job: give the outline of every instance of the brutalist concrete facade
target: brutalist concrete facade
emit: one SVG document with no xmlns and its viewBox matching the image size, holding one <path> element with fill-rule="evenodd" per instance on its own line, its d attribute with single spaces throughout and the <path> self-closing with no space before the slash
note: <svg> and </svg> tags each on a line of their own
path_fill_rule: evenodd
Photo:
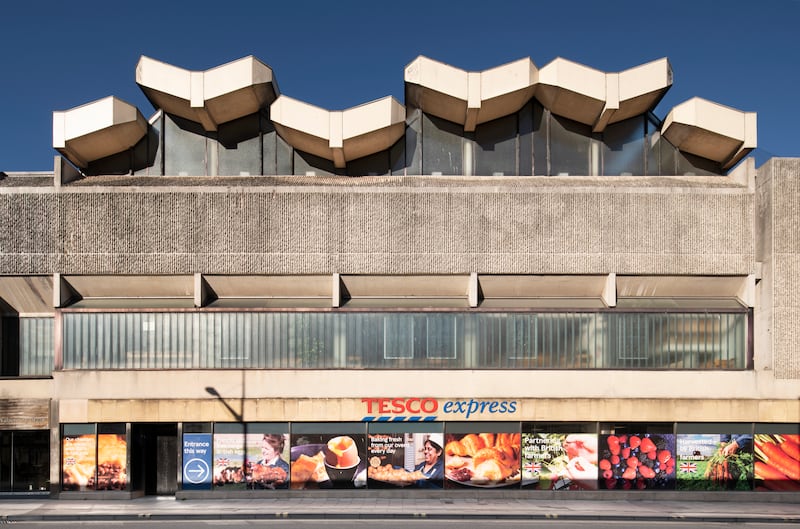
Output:
<svg viewBox="0 0 800 529">
<path fill-rule="evenodd" d="M 161 182 L 154 180 L 128 186 L 95 178 L 58 188 L 3 189 L 1 214 L 4 225 L 0 273 L 7 274 L 307 274 L 445 274 L 474 272 L 504 274 L 584 274 L 747 275 L 755 272 L 754 191 L 726 177 L 673 178 L 555 179 L 528 177 L 513 180 L 486 178 L 389 178 L 331 179 L 325 182 L 299 177 L 243 181 L 215 178 L 208 182 Z"/>
</svg>

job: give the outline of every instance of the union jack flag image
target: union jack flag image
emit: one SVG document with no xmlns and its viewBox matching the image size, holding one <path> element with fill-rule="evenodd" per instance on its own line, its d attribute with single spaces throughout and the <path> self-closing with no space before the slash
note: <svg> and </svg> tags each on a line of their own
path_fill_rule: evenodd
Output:
<svg viewBox="0 0 800 529">
<path fill-rule="evenodd" d="M 685 462 L 679 464 L 679 471 L 682 473 L 695 473 L 697 470 L 697 465 L 694 463 Z"/>
<path fill-rule="evenodd" d="M 229 458 L 219 457 L 221 458 L 217 458 L 216 463 L 217 466 L 220 466 L 225 467 L 230 465 L 230 460 Z"/>
<path fill-rule="evenodd" d="M 531 463 L 527 463 L 522 467 L 526 470 L 534 474 L 537 474 L 541 472 L 541 463 L 537 462 L 529 462 Z"/>
</svg>

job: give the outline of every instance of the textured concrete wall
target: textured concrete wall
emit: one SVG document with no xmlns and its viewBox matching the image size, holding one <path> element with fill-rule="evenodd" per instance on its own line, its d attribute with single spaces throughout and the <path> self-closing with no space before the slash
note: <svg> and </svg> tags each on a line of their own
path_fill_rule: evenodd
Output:
<svg viewBox="0 0 800 529">
<path fill-rule="evenodd" d="M 757 221 L 759 240 L 757 247 L 758 258 L 763 264 L 762 283 L 760 296 L 762 332 L 757 334 L 757 338 L 771 328 L 770 336 L 762 336 L 762 342 L 769 347 L 771 354 L 768 358 L 771 362 L 759 367 L 773 370 L 777 379 L 800 379 L 800 286 L 800 159 L 772 159 L 759 169 L 757 184 L 758 210 Z"/>
<path fill-rule="evenodd" d="M 0 274 L 100 274 L 178 274 L 191 272 L 245 274 L 369 273 L 374 274 L 442 273 L 653 274 L 749 274 L 754 272 L 754 192 L 719 176 L 713 185 L 699 185 L 697 180 L 598 179 L 575 184 L 537 178 L 513 182 L 431 180 L 424 185 L 369 184 L 367 179 L 342 179 L 338 185 L 279 186 L 63 187 L 58 190 L 31 188 L 25 192 L 0 190 Z"/>
</svg>

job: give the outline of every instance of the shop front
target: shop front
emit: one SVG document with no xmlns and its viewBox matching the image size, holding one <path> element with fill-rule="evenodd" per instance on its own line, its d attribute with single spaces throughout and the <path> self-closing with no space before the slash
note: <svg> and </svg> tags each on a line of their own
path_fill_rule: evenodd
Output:
<svg viewBox="0 0 800 529">
<path fill-rule="evenodd" d="M 258 496 L 283 492 L 300 495 L 310 491 L 349 490 L 356 494 L 380 491 L 440 490 L 457 492 L 512 491 L 533 497 L 544 490 L 567 494 L 577 491 L 683 492 L 746 491 L 757 493 L 800 492 L 800 425 L 794 422 L 721 421 L 673 420 L 587 420 L 585 415 L 563 416 L 563 420 L 532 417 L 531 407 L 546 402 L 532 399 L 514 399 L 389 397 L 385 398 L 302 400 L 243 402 L 243 409 L 299 410 L 294 421 L 281 421 L 265 412 L 255 420 L 219 420 L 165 423 L 62 424 L 62 490 L 65 497 L 117 490 L 132 495 L 172 494 L 185 498 Z M 662 403 L 662 409 L 678 409 L 678 401 Z M 327 414 L 336 421 L 320 420 Z"/>
<path fill-rule="evenodd" d="M 5 399 L 0 401 L 0 494 L 48 494 L 50 489 L 50 399 Z"/>
</svg>

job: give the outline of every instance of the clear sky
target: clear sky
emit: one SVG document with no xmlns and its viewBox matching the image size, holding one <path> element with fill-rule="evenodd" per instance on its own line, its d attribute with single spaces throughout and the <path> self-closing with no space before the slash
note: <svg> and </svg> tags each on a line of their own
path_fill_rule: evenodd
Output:
<svg viewBox="0 0 800 529">
<path fill-rule="evenodd" d="M 420 54 L 468 71 L 479 71 L 529 56 L 539 68 L 559 56 L 607 72 L 617 72 L 666 56 L 675 71 L 673 85 L 655 111 L 662 120 L 672 107 L 694 96 L 758 114 L 758 164 L 773 156 L 800 156 L 798 81 L 800 77 L 800 0 L 545 0 L 406 0 L 394 3 L 375 0 L 219 0 L 55 1 L 5 1 L 0 12 L 0 171 L 49 171 L 53 170 L 52 111 L 66 110 L 113 94 L 134 105 L 148 118 L 155 112 L 135 82 L 135 66 L 141 54 L 190 70 L 203 70 L 252 54 L 270 66 L 282 94 L 331 110 L 341 110 L 389 95 L 404 100 L 403 68 Z"/>
</svg>

